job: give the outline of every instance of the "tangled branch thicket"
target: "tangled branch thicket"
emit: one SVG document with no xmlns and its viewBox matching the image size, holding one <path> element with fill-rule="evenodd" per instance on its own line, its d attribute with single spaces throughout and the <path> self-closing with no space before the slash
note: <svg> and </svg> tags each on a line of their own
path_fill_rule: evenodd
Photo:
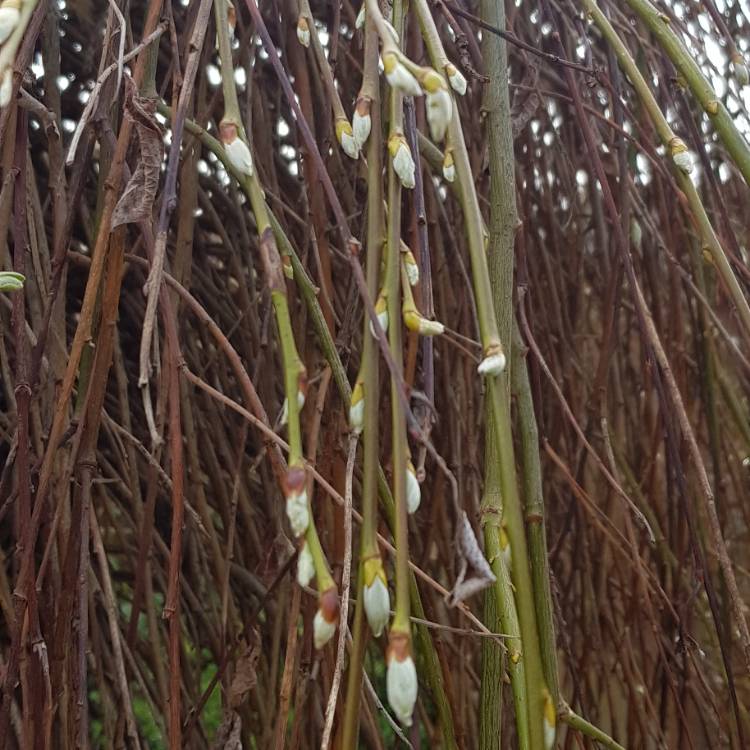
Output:
<svg viewBox="0 0 750 750">
<path fill-rule="evenodd" d="M 750 461 L 749 79 L 750 9 L 744 0 L 577 0 L 332 2 L 229 0 L 4 0 L 0 5 L 0 551 L 0 748 L 387 748 L 742 748 L 750 741 L 750 637 L 747 624 Z"/>
</svg>

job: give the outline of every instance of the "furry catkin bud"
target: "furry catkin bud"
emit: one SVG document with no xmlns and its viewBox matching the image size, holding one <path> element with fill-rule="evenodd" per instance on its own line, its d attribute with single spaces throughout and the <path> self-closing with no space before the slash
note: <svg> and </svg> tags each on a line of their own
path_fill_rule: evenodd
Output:
<svg viewBox="0 0 750 750">
<path fill-rule="evenodd" d="M 351 124 L 345 119 L 338 119 L 336 122 L 336 136 L 344 152 L 351 158 L 356 160 L 359 156 L 359 146 L 354 136 Z"/>
<path fill-rule="evenodd" d="M 314 565 L 314 561 L 308 545 L 306 541 L 304 541 L 300 550 L 297 563 L 297 581 L 300 586 L 305 587 L 309 585 L 315 573 Z"/>
<path fill-rule="evenodd" d="M 403 187 L 410 189 L 415 188 L 415 173 L 416 167 L 411 152 L 404 136 L 400 134 L 395 134 L 389 139 L 388 146 L 391 155 L 393 167 Z"/>
<path fill-rule="evenodd" d="M 362 4 L 359 11 L 355 21 L 355 29 L 361 29 L 364 27 L 366 18 L 366 0 L 363 0 Z"/>
<path fill-rule="evenodd" d="M 445 67 L 445 72 L 451 86 L 455 92 L 462 96 L 466 93 L 467 87 L 467 80 L 459 70 L 451 63 L 447 63 Z"/>
<path fill-rule="evenodd" d="M 432 68 L 426 68 L 420 76 L 419 81 L 420 84 L 426 93 L 433 94 L 446 88 L 444 78 Z"/>
<path fill-rule="evenodd" d="M 358 148 L 362 148 L 370 135 L 371 127 L 371 98 L 360 94 L 356 104 L 352 122 L 353 136 Z"/>
<path fill-rule="evenodd" d="M 679 137 L 675 137 L 670 141 L 669 146 L 670 153 L 675 164 L 683 173 L 690 174 L 693 169 L 693 159 L 685 143 Z"/>
<path fill-rule="evenodd" d="M 413 304 L 405 303 L 402 309 L 403 320 L 407 328 L 424 336 L 432 336 L 441 335 L 445 329 L 443 324 L 438 321 L 429 320 L 420 314 L 416 309 Z"/>
<path fill-rule="evenodd" d="M 630 233 L 631 241 L 634 247 L 640 249 L 642 242 L 642 229 L 640 224 L 636 218 L 632 216 L 630 226 Z"/>
<path fill-rule="evenodd" d="M 352 431 L 357 434 L 361 433 L 364 425 L 364 385 L 362 380 L 358 377 L 352 392 L 349 413 L 349 421 Z"/>
<path fill-rule="evenodd" d="M 314 644 L 316 649 L 321 649 L 332 637 L 336 630 L 336 622 L 328 622 L 323 615 L 319 608 L 314 618 Z"/>
<path fill-rule="evenodd" d="M 415 287 L 419 282 L 419 267 L 413 253 L 407 248 L 403 255 L 404 264 L 407 276 L 410 286 Z"/>
<path fill-rule="evenodd" d="M 12 69 L 9 67 L 3 71 L 0 81 L 0 108 L 5 108 L 10 103 L 13 90 L 13 76 Z"/>
<path fill-rule="evenodd" d="M 369 625 L 373 633 L 377 638 L 381 634 L 388 620 L 390 612 L 390 599 L 385 572 L 380 557 L 371 557 L 364 562 L 364 606 Z"/>
<path fill-rule="evenodd" d="M 740 87 L 747 86 L 750 82 L 750 72 L 744 58 L 741 54 L 738 53 L 731 58 L 731 68 L 733 76 Z"/>
<path fill-rule="evenodd" d="M 308 48 L 310 44 L 311 35 L 308 20 L 303 16 L 299 16 L 297 24 L 297 37 L 299 42 L 303 47 Z"/>
<path fill-rule="evenodd" d="M 423 93 L 418 81 L 399 59 L 397 53 L 391 51 L 386 53 L 383 57 L 383 66 L 387 81 L 391 87 L 399 90 L 408 95 L 415 96 L 421 96 Z"/>
<path fill-rule="evenodd" d="M 544 734 L 545 750 L 552 750 L 555 744 L 556 724 L 556 712 L 553 700 L 548 690 L 544 687 L 543 691 L 544 701 Z"/>
<path fill-rule="evenodd" d="M 339 603 L 337 590 L 333 587 L 322 593 L 319 598 L 319 607 L 314 618 L 314 644 L 316 649 L 321 649 L 332 637 L 335 633 L 339 617 Z"/>
<path fill-rule="evenodd" d="M 387 333 L 389 321 L 388 319 L 387 302 L 386 297 L 382 289 L 375 304 L 375 312 L 379 322 L 385 333 Z M 370 329 L 373 336 L 377 335 L 372 322 L 370 322 Z"/>
<path fill-rule="evenodd" d="M 443 87 L 433 93 L 429 93 L 426 98 L 426 114 L 432 137 L 437 142 L 441 142 L 445 137 L 446 132 L 452 116 L 452 108 L 453 104 L 451 96 L 447 89 Z"/>
<path fill-rule="evenodd" d="M 238 128 L 236 124 L 228 120 L 223 120 L 219 127 L 221 140 L 223 144 L 229 160 L 239 173 L 248 176 L 252 176 L 254 172 L 252 156 L 248 146 L 238 133 Z"/>
<path fill-rule="evenodd" d="M 409 514 L 415 513 L 421 504 L 421 488 L 417 478 L 415 468 L 412 462 L 408 460 L 406 475 L 406 486 L 407 508 Z"/>
<path fill-rule="evenodd" d="M 401 724 L 407 727 L 412 725 L 412 715 L 417 696 L 418 686 L 416 668 L 410 652 L 408 637 L 401 633 L 395 633 L 392 630 L 389 648 L 387 654 L 387 674 L 386 681 L 388 701 Z"/>
<path fill-rule="evenodd" d="M 20 17 L 21 0 L 4 0 L 0 5 L 0 44 L 4 43 L 10 36 L 18 24 Z"/>
<path fill-rule="evenodd" d="M 499 375 L 505 369 L 506 361 L 505 355 L 500 344 L 498 343 L 487 347 L 484 358 L 480 363 L 477 369 L 479 374 L 485 376 L 492 376 Z"/>
<path fill-rule="evenodd" d="M 301 537 L 306 531 L 309 524 L 309 516 L 308 499 L 306 489 L 306 476 L 303 468 L 297 466 L 288 468 L 284 481 L 284 491 L 286 499 L 286 511 L 289 522 L 295 537 Z"/>
<path fill-rule="evenodd" d="M 229 34 L 230 41 L 231 43 L 234 39 L 236 24 L 236 11 L 234 6 L 231 2 L 227 2 L 227 23 Z"/>
<path fill-rule="evenodd" d="M 285 426 L 288 421 L 288 398 L 284 399 L 280 421 L 281 426 Z M 305 404 L 306 394 L 301 388 L 297 394 L 297 398 L 298 410 L 301 411 Z"/>
<path fill-rule="evenodd" d="M 443 176 L 446 181 L 450 183 L 454 182 L 456 173 L 453 155 L 451 150 L 447 149 L 445 152 L 442 169 Z"/>
</svg>

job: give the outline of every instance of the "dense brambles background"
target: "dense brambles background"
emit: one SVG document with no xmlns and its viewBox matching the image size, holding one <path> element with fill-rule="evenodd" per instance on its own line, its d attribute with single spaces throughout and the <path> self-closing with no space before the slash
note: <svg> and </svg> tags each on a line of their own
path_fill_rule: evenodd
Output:
<svg viewBox="0 0 750 750">
<path fill-rule="evenodd" d="M 743 0 L 565 0 L 368 2 L 363 26 L 358 1 L 256 0 L 70 0 L 5 0 L 0 6 L 0 102 L 0 270 L 24 275 L 0 280 L 0 490 L 0 748 L 392 748 L 742 748 L 750 741 L 749 531 L 750 527 L 749 88 L 750 6 Z M 385 634 L 373 637 L 363 612 L 363 588 L 379 578 L 378 553 L 396 614 Z M 418 696 L 409 728 L 386 673 L 409 652 L 417 666 Z M 454 109 L 444 137 L 426 111 L 447 98 Z M 391 73 L 394 59 L 418 80 L 413 98 Z M 371 337 L 368 326 L 388 313 L 388 336 Z M 410 188 L 408 153 L 418 167 Z"/>
</svg>

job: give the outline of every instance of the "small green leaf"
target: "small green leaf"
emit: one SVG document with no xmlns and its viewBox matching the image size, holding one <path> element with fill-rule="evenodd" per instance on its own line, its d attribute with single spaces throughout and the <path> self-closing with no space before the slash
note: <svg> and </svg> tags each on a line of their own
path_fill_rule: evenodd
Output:
<svg viewBox="0 0 750 750">
<path fill-rule="evenodd" d="M 25 277 L 21 274 L 14 272 L 0 272 L 0 292 L 9 292 L 21 290 L 25 281 Z"/>
</svg>

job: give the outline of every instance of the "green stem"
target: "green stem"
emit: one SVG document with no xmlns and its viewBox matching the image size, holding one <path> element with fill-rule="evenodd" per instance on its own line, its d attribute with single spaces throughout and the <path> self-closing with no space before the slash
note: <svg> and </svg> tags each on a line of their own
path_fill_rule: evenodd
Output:
<svg viewBox="0 0 750 750">
<path fill-rule="evenodd" d="M 238 131 L 243 139 L 247 141 L 247 137 L 243 126 L 235 84 L 233 63 L 227 23 L 227 0 L 215 0 L 214 4 L 215 18 L 220 59 L 220 65 L 222 81 L 222 91 L 224 99 L 224 118 L 231 121 L 238 127 Z"/>
<path fill-rule="evenodd" d="M 313 51 L 319 68 L 323 76 L 324 82 L 330 101 L 334 120 L 348 120 L 337 89 L 334 78 L 323 47 L 320 41 L 308 0 L 298 0 L 300 17 L 304 17 L 308 24 Z"/>
<path fill-rule="evenodd" d="M 365 400 L 363 447 L 364 452 L 363 481 L 363 509 L 362 556 L 378 554 L 376 534 L 377 530 L 377 474 L 379 450 L 379 401 L 377 397 L 379 392 L 379 362 L 376 342 L 370 331 L 369 319 L 364 315 L 363 328 L 363 355 L 361 367 L 363 373 Z M 382 181 L 382 139 L 379 100 L 374 97 L 371 114 L 372 124 L 368 147 L 368 183 L 366 269 L 368 293 L 372 299 L 376 299 L 378 293 L 380 264 L 384 233 Z M 368 21 L 367 29 L 366 55 L 371 52 L 376 64 L 377 46 L 377 35 Z"/>
<path fill-rule="evenodd" d="M 336 586 L 335 582 L 331 575 L 329 566 L 319 538 L 314 520 L 311 513 L 309 523 L 305 535 L 305 539 L 314 562 L 318 590 L 321 594 Z"/>
<path fill-rule="evenodd" d="M 317 298 L 318 290 L 300 260 L 276 216 L 269 209 L 268 214 L 274 234 L 284 254 L 291 259 L 294 280 L 305 304 L 321 350 L 332 371 L 339 394 L 344 404 L 349 405 L 351 400 L 351 387 L 343 364 Z M 451 705 L 446 694 L 439 662 L 429 629 L 421 624 L 416 628 L 417 642 L 420 646 L 425 677 L 432 694 L 441 726 L 445 748 L 449 750 L 456 747 Z M 192 120 L 186 119 L 184 127 L 221 161 L 226 170 L 236 178 L 240 177 L 228 159 L 220 142 Z M 392 532 L 395 528 L 395 503 L 383 469 L 379 465 L 377 476 L 378 494 L 387 523 Z M 425 618 L 414 574 L 409 570 L 411 605 L 415 617 Z M 171 109 L 161 101 L 157 110 L 166 118 L 171 119 Z"/>
<path fill-rule="evenodd" d="M 521 481 L 525 500 L 526 521 L 528 525 L 529 547 L 535 606 L 539 631 L 543 673 L 555 706 L 559 705 L 560 695 L 557 656 L 546 534 L 537 424 L 534 409 L 526 360 L 526 351 L 517 328 L 514 323 L 511 373 L 513 393 L 516 401 L 518 423 L 520 434 L 520 461 L 522 473 Z"/>
<path fill-rule="evenodd" d="M 750 336 L 750 307 L 721 244 L 715 232 L 694 184 L 688 175 L 672 163 L 672 170 L 675 175 L 680 188 L 684 193 L 699 229 L 704 247 L 709 250 L 715 265 L 736 306 L 745 330 L 746 335 Z M 674 143 L 676 137 L 645 80 L 625 45 L 604 14 L 598 7 L 595 0 L 582 0 L 584 6 L 590 16 L 614 51 L 620 66 L 626 74 L 650 117 L 663 143 L 667 148 L 667 156 L 670 162 L 670 144 Z M 658 22 L 671 36 L 672 32 L 663 20 Z M 633 7 L 641 0 L 629 0 Z M 688 55 L 683 48 L 682 53 Z"/>
<path fill-rule="evenodd" d="M 671 29 L 669 17 L 659 11 L 647 0 L 627 0 L 628 4 L 650 29 L 708 115 L 730 154 L 736 163 L 746 182 L 750 185 L 750 147 L 735 125 L 730 114 L 717 96 L 710 83 L 691 54 L 687 50 L 675 32 Z M 587 7 L 590 0 L 584 0 Z"/>
<path fill-rule="evenodd" d="M 606 748 L 610 750 L 625 750 L 625 748 L 604 732 L 577 714 L 569 707 L 565 706 L 559 717 L 564 722 L 574 729 L 598 742 Z"/>
<path fill-rule="evenodd" d="M 484 493 L 481 508 L 481 513 L 486 554 L 496 578 L 494 585 L 488 591 L 486 597 L 493 600 L 492 605 L 485 604 L 485 608 L 495 611 L 500 627 L 493 632 L 502 632 L 510 636 L 507 641 L 507 667 L 511 682 L 515 712 L 518 746 L 519 750 L 528 750 L 530 743 L 529 705 L 523 652 L 524 648 L 509 572 L 504 560 L 500 542 L 500 531 L 502 520 L 502 498 L 500 466 L 495 426 L 495 417 L 490 405 L 486 404 L 488 431 L 486 441 L 485 457 L 486 463 Z M 500 746 L 500 720 L 502 707 L 499 701 L 501 694 L 500 685 L 485 685 L 485 680 L 502 676 L 501 668 L 503 653 L 494 645 L 495 652 L 490 662 L 482 664 L 482 687 L 483 697 L 480 716 L 480 750 L 497 750 Z M 487 627 L 497 628 L 496 622 L 484 621 Z"/>
<path fill-rule="evenodd" d="M 509 399 L 508 374 L 507 370 L 498 376 L 490 376 L 486 379 L 494 422 L 490 426 L 496 433 L 500 465 L 501 493 L 504 503 L 504 517 L 512 551 L 512 576 L 515 587 L 524 656 L 529 712 L 530 748 L 544 748 L 543 732 L 544 698 L 546 688 L 543 677 L 523 515 L 517 485 Z M 457 110 L 455 107 L 449 131 L 450 140 L 453 146 L 457 180 L 460 184 L 460 195 L 465 222 L 472 268 L 472 275 L 482 344 L 486 353 L 502 349 L 495 310 L 493 290 L 490 279 L 482 220 L 467 151 Z M 503 306 L 511 307 L 512 298 L 500 298 Z"/>
<path fill-rule="evenodd" d="M 407 465 L 406 419 L 398 393 L 399 383 L 392 375 L 391 382 L 392 448 L 393 492 L 395 501 L 396 591 L 395 613 L 390 633 L 403 633 L 410 637 L 410 621 L 408 527 L 408 516 L 405 485 Z M 389 346 L 397 372 L 403 372 L 402 329 L 400 319 L 400 251 L 401 229 L 401 184 L 390 160 L 387 173 L 388 197 L 385 286 L 389 324 L 388 329 Z M 401 92 L 391 88 L 389 99 L 391 121 L 389 130 L 402 132 L 403 113 Z M 393 12 L 394 26 L 401 39 L 403 35 L 405 9 L 401 0 L 395 0 Z"/>
<path fill-rule="evenodd" d="M 480 750 L 497 750 L 501 749 L 502 727 L 502 710 L 503 678 L 506 667 L 506 654 L 500 645 L 489 638 L 484 638 L 481 647 L 481 666 L 480 687 L 479 746 Z M 492 587 L 484 594 L 483 623 L 494 632 L 504 632 L 498 612 L 496 589 Z M 522 715 L 515 706 L 516 716 Z M 488 543 L 485 535 L 485 548 L 488 548 Z M 519 748 L 523 747 L 523 743 L 519 740 Z M 528 724 L 523 724 L 526 732 Z M 525 699 L 525 686 L 522 693 Z M 514 701 L 517 694 L 514 690 Z"/>
<path fill-rule="evenodd" d="M 362 688 L 363 665 L 367 636 L 365 626 L 365 615 L 363 598 L 364 580 L 364 571 L 361 557 L 357 581 L 357 599 L 352 629 L 352 643 L 347 680 L 347 686 L 345 702 L 345 713 L 342 734 L 342 748 L 358 748 L 360 708 Z"/>
<path fill-rule="evenodd" d="M 296 349 L 281 259 L 276 243 L 264 194 L 256 172 L 251 175 L 236 175 L 241 186 L 249 199 L 256 223 L 259 240 L 261 260 L 267 285 L 270 290 L 281 345 L 290 447 L 288 464 L 290 469 L 303 465 L 303 452 L 298 395 L 307 373 Z M 246 138 L 240 115 L 234 79 L 234 73 L 226 21 L 226 0 L 217 0 L 216 7 L 217 31 L 221 61 L 222 83 L 225 102 L 225 118 L 235 124 L 241 137 Z M 313 559 L 319 592 L 323 593 L 335 586 L 316 528 L 313 515 L 310 508 L 310 518 L 305 534 L 305 539 Z"/>
<path fill-rule="evenodd" d="M 426 0 L 413 0 L 415 9 L 423 39 L 427 48 L 433 67 L 438 71 L 444 72 L 445 67 L 450 62 L 445 52 L 433 17 Z"/>
<path fill-rule="evenodd" d="M 362 491 L 363 517 L 358 585 L 358 593 L 353 631 L 353 645 L 350 659 L 343 733 L 343 748 L 354 748 L 358 745 L 359 712 L 364 652 L 366 635 L 364 625 L 364 562 L 379 555 L 377 540 L 377 507 L 379 448 L 379 362 L 376 342 L 370 331 L 368 318 L 364 315 L 363 328 L 363 353 L 361 366 L 364 388 L 363 473 Z M 382 150 L 379 91 L 376 86 L 368 89 L 372 101 L 371 114 L 371 131 L 368 143 L 368 183 L 366 269 L 368 292 L 373 300 L 378 295 L 380 259 L 383 241 Z M 365 56 L 365 81 L 371 68 L 377 71 L 377 35 L 369 17 L 366 23 Z"/>
</svg>

